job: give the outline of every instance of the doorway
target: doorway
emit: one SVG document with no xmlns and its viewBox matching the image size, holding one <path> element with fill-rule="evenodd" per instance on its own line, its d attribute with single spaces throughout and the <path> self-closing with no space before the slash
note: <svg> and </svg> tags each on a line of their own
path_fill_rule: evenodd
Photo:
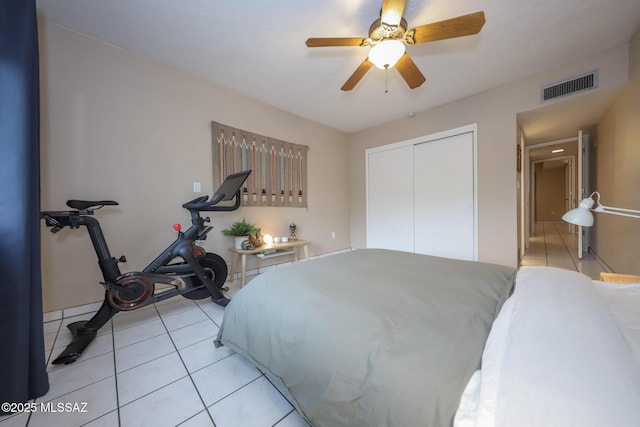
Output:
<svg viewBox="0 0 640 427">
<path fill-rule="evenodd" d="M 578 205 L 578 189 L 581 185 L 577 166 L 582 160 L 578 154 L 579 136 L 575 137 L 545 142 L 525 146 L 524 155 L 523 190 L 521 196 L 521 214 L 523 218 L 523 229 L 521 246 L 521 253 L 525 254 L 530 247 L 530 236 L 534 236 L 536 232 L 536 223 L 541 221 L 562 222 L 562 214 Z M 538 192 L 536 188 L 537 177 L 542 177 L 545 186 Z M 577 230 L 567 225 L 569 234 L 576 234 Z M 547 202 L 546 194 L 551 194 L 553 201 Z M 561 196 L 564 203 L 559 202 Z M 557 181 L 551 181 L 555 177 Z M 543 206 L 538 206 L 541 202 Z"/>
<path fill-rule="evenodd" d="M 561 218 L 564 213 L 578 205 L 583 188 L 582 175 L 583 171 L 582 162 L 582 130 L 574 137 L 544 142 L 525 146 L 523 182 L 523 190 L 521 194 L 521 213 L 523 225 L 522 241 L 520 246 L 523 257 L 530 253 L 531 238 L 536 236 L 538 229 L 537 224 L 548 222 L 557 223 L 558 227 L 565 228 L 567 233 L 575 243 L 571 243 L 571 251 L 575 253 L 577 259 L 582 259 L 582 227 L 577 227 L 563 222 Z M 541 189 L 536 187 L 541 184 Z"/>
</svg>

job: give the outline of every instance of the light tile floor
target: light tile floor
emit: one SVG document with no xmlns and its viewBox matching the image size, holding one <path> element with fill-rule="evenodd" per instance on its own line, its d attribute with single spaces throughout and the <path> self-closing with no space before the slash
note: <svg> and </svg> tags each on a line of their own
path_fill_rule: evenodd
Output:
<svg viewBox="0 0 640 427">
<path fill-rule="evenodd" d="M 583 258 L 578 260 L 577 251 L 577 235 L 573 235 L 569 234 L 567 224 L 563 222 L 559 223 L 550 222 L 548 223 L 537 223 L 535 226 L 535 231 L 534 235 L 530 236 L 530 242 L 529 247 L 521 261 L 521 265 L 526 266 L 548 266 L 571 270 L 578 271 L 594 279 L 598 279 L 601 271 L 611 272 L 612 271 L 592 253 L 583 253 Z"/>
<path fill-rule="evenodd" d="M 130 312 L 120 312 L 100 330 L 97 337 L 74 364 L 53 366 L 51 362 L 72 339 L 66 325 L 74 321 L 89 319 L 93 312 L 46 322 L 44 326 L 50 388 L 49 392 L 35 402 L 39 409 L 42 403 L 86 404 L 85 412 L 32 413 L 0 418 L 0 426 L 58 427 L 85 426 L 175 426 L 194 427 L 205 426 L 228 427 L 308 427 L 284 395 L 267 376 L 226 347 L 215 348 L 213 343 L 225 311 L 207 299 L 196 301 L 177 297 Z"/>
</svg>

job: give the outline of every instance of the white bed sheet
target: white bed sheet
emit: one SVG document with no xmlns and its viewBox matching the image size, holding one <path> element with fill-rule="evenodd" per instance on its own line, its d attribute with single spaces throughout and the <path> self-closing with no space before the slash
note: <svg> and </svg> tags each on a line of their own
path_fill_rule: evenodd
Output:
<svg viewBox="0 0 640 427">
<path fill-rule="evenodd" d="M 631 348 L 637 344 L 637 305 L 626 298 L 625 292 L 631 292 L 635 302 L 640 290 L 593 283 L 589 278 L 578 273 L 547 267 L 522 267 L 518 273 L 514 294 L 504 305 L 494 324 L 483 354 L 482 370 L 475 373 L 466 388 L 455 421 L 455 427 L 561 426 L 565 427 L 640 426 L 640 369 L 635 351 Z"/>
<path fill-rule="evenodd" d="M 610 310 L 615 317 L 618 324 L 633 353 L 636 360 L 640 366 L 640 283 L 634 284 L 617 284 L 608 282 L 594 281 L 594 287 L 606 302 Z"/>
</svg>

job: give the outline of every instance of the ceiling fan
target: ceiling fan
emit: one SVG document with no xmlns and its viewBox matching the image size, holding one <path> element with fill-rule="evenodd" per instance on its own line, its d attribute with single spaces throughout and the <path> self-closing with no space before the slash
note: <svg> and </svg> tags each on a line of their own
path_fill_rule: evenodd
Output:
<svg viewBox="0 0 640 427">
<path fill-rule="evenodd" d="M 309 38 L 306 42 L 307 47 L 353 46 L 371 46 L 369 55 L 349 78 L 340 89 L 344 91 L 352 90 L 370 68 L 374 65 L 382 69 L 389 69 L 395 65 L 401 75 L 411 89 L 417 88 L 426 80 L 424 76 L 410 57 L 405 51 L 405 45 L 410 45 L 476 34 L 480 31 L 485 22 L 484 12 L 478 12 L 409 29 L 406 21 L 403 16 L 406 0 L 383 0 L 380 17 L 373 22 L 369 30 L 369 36 L 364 38 L 350 38 L 346 37 L 330 38 Z"/>
</svg>

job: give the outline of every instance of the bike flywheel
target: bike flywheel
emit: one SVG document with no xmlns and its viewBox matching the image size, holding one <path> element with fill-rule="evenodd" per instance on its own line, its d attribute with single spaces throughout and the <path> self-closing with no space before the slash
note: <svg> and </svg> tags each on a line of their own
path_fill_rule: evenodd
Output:
<svg viewBox="0 0 640 427">
<path fill-rule="evenodd" d="M 133 310 L 144 304 L 153 295 L 154 289 L 154 283 L 150 278 L 142 273 L 133 273 L 120 278 L 116 282 L 118 286 L 114 286 L 109 289 L 107 296 L 109 303 L 114 307 L 123 311 Z"/>
</svg>

